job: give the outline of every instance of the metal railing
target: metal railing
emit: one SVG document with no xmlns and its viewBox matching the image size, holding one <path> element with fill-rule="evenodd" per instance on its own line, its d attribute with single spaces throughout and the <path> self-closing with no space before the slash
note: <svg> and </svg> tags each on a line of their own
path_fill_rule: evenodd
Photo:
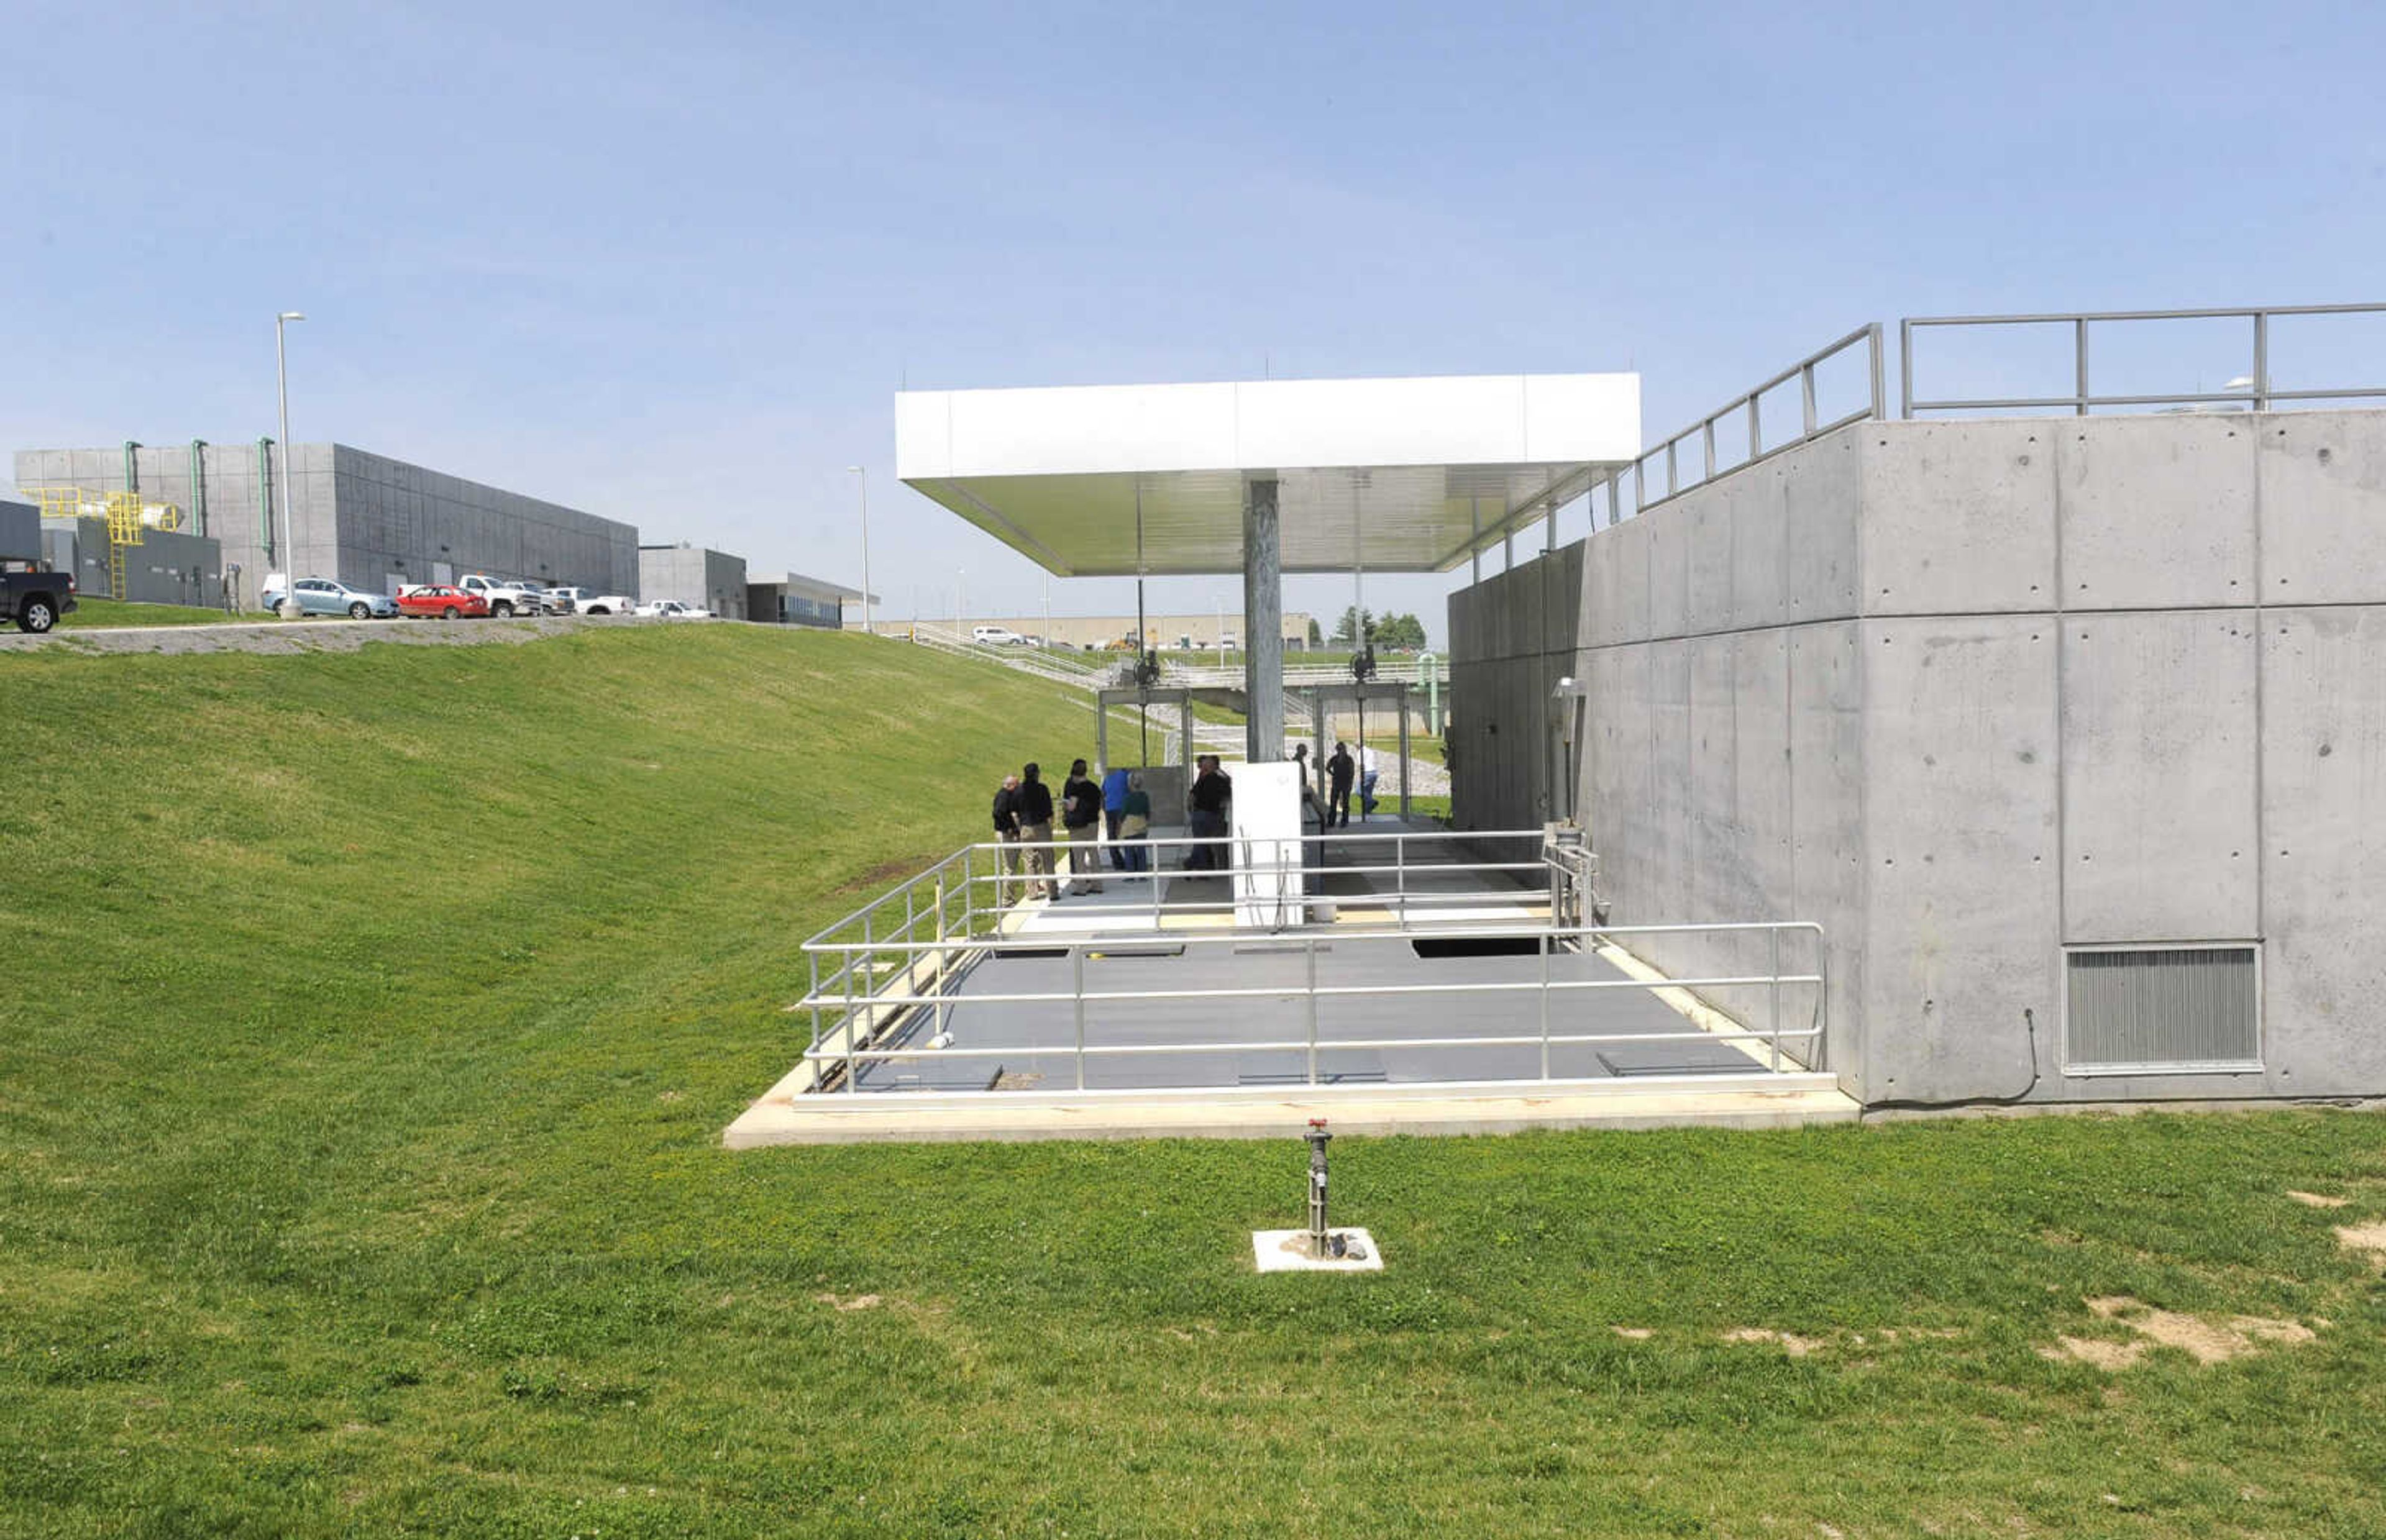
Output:
<svg viewBox="0 0 2386 1540">
<path fill-rule="evenodd" d="M 999 646 L 976 643 L 941 627 L 918 622 L 911 627 L 910 641 L 938 651 L 992 663 L 1091 692 L 1111 682 L 1112 669 L 1090 667 L 1040 647 Z"/>
<path fill-rule="evenodd" d="M 1214 899 L 1163 898 L 1154 875 L 1101 870 L 1100 881 L 1147 887 L 1143 899 L 1072 904 L 1062 925 L 1056 911 L 1002 902 L 1032 881 L 1002 864 L 1028 848 L 1066 850 L 1066 843 L 980 845 L 955 853 L 805 941 L 812 985 L 793 1008 L 810 1012 L 810 1040 L 804 1054 L 819 1086 L 857 1093 L 869 1065 L 892 1059 L 997 1060 L 1061 1052 L 1056 1047 L 954 1045 L 946 1033 L 955 1005 L 1047 1005 L 1071 1021 L 1074 1084 L 1085 1089 L 1086 1061 L 1111 1056 L 1303 1052 L 1307 1084 L 1318 1085 L 1318 1055 L 1342 1050 L 1538 1048 L 1539 1080 L 1550 1080 L 1552 1048 L 1695 1042 L 1741 1044 L 1752 1055 L 1749 1074 L 1777 1073 L 1785 1060 L 1816 1063 L 1823 1045 L 1827 977 L 1819 925 L 1798 921 L 1617 927 L 1580 922 L 1581 895 L 1596 859 L 1576 850 L 1552 854 L 1540 830 L 1468 834 L 1411 832 L 1349 836 L 1374 858 L 1333 864 L 1313 858 L 1326 836 L 1276 840 L 1173 837 L 1149 842 L 1160 851 L 1215 850 L 1235 857 L 1225 895 Z M 1320 983 L 1319 947 L 1374 937 L 1461 941 L 1488 933 L 1534 941 L 1539 960 L 1535 978 L 1496 981 Z M 1260 938 L 1304 955 L 1301 982 L 1124 989 L 1086 987 L 1086 958 L 1162 941 L 1172 949 L 1245 945 Z M 1414 995 L 1482 997 L 1524 993 L 1538 997 L 1537 1031 L 1397 1037 L 1325 1035 L 1318 1025 L 1320 1001 Z M 1563 1019 L 1563 1003 L 1589 991 L 1764 988 L 1765 1026 L 1687 1027 L 1679 1033 L 1594 1033 Z M 1767 969 L 1711 976 L 1555 978 L 1551 959 L 1627 937 L 1698 933 L 1763 935 Z M 1296 999 L 1307 1022 L 1301 1037 L 1212 1038 L 1162 1044 L 1100 1041 L 1101 1015 L 1160 1002 L 1223 1002 Z M 1065 989 L 961 992 L 961 980 L 988 953 L 1011 947 L 1066 954 L 1070 983 Z M 1530 859 L 1425 858 L 1453 841 L 1537 845 Z M 1334 874 L 1392 878 L 1391 889 L 1326 898 L 1309 890 L 1314 879 Z M 1362 922 L 1307 924 L 1311 906 L 1324 901 L 1383 912 Z M 1813 937 L 1812 970 L 1782 970 L 1783 934 Z M 1814 991 L 1804 1025 L 1784 1019 L 1784 988 Z M 1299 848 L 1298 861 L 1254 859 L 1263 846 Z M 1437 892 L 1428 874 L 1466 879 Z M 1269 917 L 1261 924 L 1237 922 L 1252 912 Z"/>
<path fill-rule="evenodd" d="M 2268 410 L 2274 403 L 2386 397 L 2386 386 L 2358 385 L 2341 388 L 2277 390 L 2270 383 L 2270 322 L 2274 317 L 2386 314 L 2386 303 L 2309 306 L 1908 318 L 1900 321 L 1901 410 L 1903 419 L 1928 411 L 2065 409 L 2084 417 L 2096 407 L 2160 407 L 2215 405 Z M 2103 323 L 2241 319 L 2252 325 L 2251 373 L 2216 392 L 2198 391 L 2159 394 L 2096 394 L 2091 382 L 2091 327 Z M 1918 328 L 2004 328 L 2016 326 L 2066 326 L 2072 332 L 2074 389 L 2066 395 L 1970 398 L 1931 398 L 1915 393 L 1915 334 Z"/>
<path fill-rule="evenodd" d="M 1749 469 L 1854 422 L 1885 417 L 1888 409 L 1883 327 L 1876 321 L 1859 327 L 1783 369 L 1591 483 L 1586 500 L 1594 531 L 1599 525 L 1597 503 L 1604 491 L 1609 528 L 1623 518 L 1621 486 L 1627 474 L 1633 482 L 1633 511 L 1637 514 L 1734 472 Z M 1817 373 L 1831 361 L 1861 346 L 1867 365 L 1867 396 L 1862 405 L 1827 419 L 1820 415 Z M 1797 434 L 1769 446 L 1764 442 L 1764 397 L 1794 381 L 1798 386 L 1800 426 Z M 1727 426 L 1744 428 L 1745 444 L 1726 446 L 1717 431 Z M 1686 473 L 1684 449 L 1695 445 L 1695 462 Z"/>
</svg>

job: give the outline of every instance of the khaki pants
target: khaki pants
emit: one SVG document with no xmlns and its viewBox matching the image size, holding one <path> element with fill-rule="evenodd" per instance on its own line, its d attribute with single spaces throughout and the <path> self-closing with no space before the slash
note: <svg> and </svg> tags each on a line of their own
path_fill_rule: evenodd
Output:
<svg viewBox="0 0 2386 1540">
<path fill-rule="evenodd" d="M 1102 891 L 1099 828 L 1099 823 L 1069 826 L 1069 864 L 1073 878 L 1082 880 L 1082 885 L 1095 892 Z"/>
<path fill-rule="evenodd" d="M 1048 821 L 1043 823 L 1023 824 L 1020 836 L 1023 845 L 1029 846 L 1022 851 L 1027 876 L 1027 896 L 1058 897 L 1058 889 L 1052 879 L 1053 869 L 1052 851 L 1045 846 L 1051 838 L 1053 826 Z"/>
<path fill-rule="evenodd" d="M 1014 833 L 998 832 L 998 836 L 1003 847 L 997 853 L 997 907 L 1007 908 L 1014 901 L 1018 885 L 1016 880 L 1021 870 L 1022 852 L 1016 847 L 1019 836 Z"/>
</svg>

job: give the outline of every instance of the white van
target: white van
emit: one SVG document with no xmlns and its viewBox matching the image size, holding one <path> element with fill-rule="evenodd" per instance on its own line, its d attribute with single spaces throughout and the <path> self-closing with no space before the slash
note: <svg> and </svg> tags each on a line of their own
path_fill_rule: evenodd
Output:
<svg viewBox="0 0 2386 1540">
<path fill-rule="evenodd" d="M 1025 645 L 1025 639 L 1008 628 L 991 625 L 980 625 L 973 628 L 972 639 L 974 644 L 984 645 Z"/>
</svg>

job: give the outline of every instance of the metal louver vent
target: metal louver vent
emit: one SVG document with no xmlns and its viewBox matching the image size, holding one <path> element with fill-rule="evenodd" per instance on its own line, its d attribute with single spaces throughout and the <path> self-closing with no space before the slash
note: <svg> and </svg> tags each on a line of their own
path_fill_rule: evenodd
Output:
<svg viewBox="0 0 2386 1540">
<path fill-rule="evenodd" d="M 2066 952 L 2066 1070 L 2078 1075 L 2160 1072 L 2241 1072 L 2261 1069 L 2259 948 L 2254 943 L 2214 945 L 2078 948 Z"/>
</svg>

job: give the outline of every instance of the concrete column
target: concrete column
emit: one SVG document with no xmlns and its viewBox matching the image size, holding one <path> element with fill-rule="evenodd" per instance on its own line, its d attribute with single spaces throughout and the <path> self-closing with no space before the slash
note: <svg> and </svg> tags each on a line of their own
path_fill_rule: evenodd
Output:
<svg viewBox="0 0 2386 1540">
<path fill-rule="evenodd" d="M 1284 758 L 1281 577 L 1278 484 L 1274 479 L 1254 479 L 1248 483 L 1244 518 L 1244 636 L 1247 715 L 1247 759 L 1253 763 L 1277 762 Z"/>
</svg>

